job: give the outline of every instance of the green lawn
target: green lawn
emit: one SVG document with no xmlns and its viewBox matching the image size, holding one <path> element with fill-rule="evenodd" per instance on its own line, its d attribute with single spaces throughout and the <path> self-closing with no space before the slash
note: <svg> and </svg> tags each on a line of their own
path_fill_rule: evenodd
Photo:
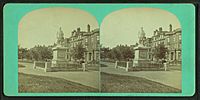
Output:
<svg viewBox="0 0 200 100">
<path fill-rule="evenodd" d="M 180 65 L 169 65 L 168 68 L 168 70 L 176 70 L 181 71 L 182 70 L 182 66 Z"/>
<path fill-rule="evenodd" d="M 181 90 L 168 86 L 164 85 L 160 83 L 149 80 L 142 78 L 138 77 L 128 76 L 112 74 L 104 73 L 102 71 L 101 76 L 101 88 L 102 92 L 127 92 L 144 93 L 176 93 L 181 92 Z"/>
<path fill-rule="evenodd" d="M 85 86 L 81 84 L 73 82 L 58 78 L 55 78 L 44 76 L 31 75 L 27 74 L 19 73 L 18 76 L 19 88 L 18 86 L 19 91 L 18 89 L 19 92 L 34 93 L 32 92 L 36 93 L 53 92 L 98 92 L 98 89 L 93 88 L 91 87 Z"/>
</svg>

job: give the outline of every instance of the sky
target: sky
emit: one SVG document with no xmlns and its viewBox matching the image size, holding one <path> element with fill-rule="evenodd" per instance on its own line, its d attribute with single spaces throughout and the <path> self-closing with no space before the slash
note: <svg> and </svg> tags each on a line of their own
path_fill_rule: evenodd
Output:
<svg viewBox="0 0 200 100">
<path fill-rule="evenodd" d="M 152 36 L 154 31 L 160 27 L 165 31 L 168 31 L 169 29 L 169 24 L 172 24 L 173 28 L 172 26 L 173 29 L 180 28 L 181 28 L 180 24 L 176 16 L 171 13 L 167 11 L 155 8 L 126 8 L 128 9 L 124 9 L 113 12 L 106 16 L 103 21 L 100 27 L 100 34 L 101 44 L 106 47 L 115 47 L 116 45 L 123 44 L 132 45 L 138 42 L 138 33 L 140 30 L 142 26 L 146 34 L 146 37 L 150 37 Z"/>
<path fill-rule="evenodd" d="M 90 24 L 91 28 L 91 29 L 95 29 L 99 27 L 95 17 L 90 14 L 89 13 L 82 10 L 70 8 L 55 7 L 57 8 L 45 8 L 37 10 L 35 10 L 26 14 L 21 20 L 19 24 L 18 39 L 18 44 L 22 47 L 27 48 L 31 48 L 35 46 L 36 45 L 51 45 L 56 42 L 56 34 L 58 30 L 59 32 L 59 27 L 61 27 L 64 33 L 65 38 L 66 37 L 69 37 L 74 29 L 77 29 L 79 26 L 83 31 L 87 31 L 87 24 Z"/>
</svg>

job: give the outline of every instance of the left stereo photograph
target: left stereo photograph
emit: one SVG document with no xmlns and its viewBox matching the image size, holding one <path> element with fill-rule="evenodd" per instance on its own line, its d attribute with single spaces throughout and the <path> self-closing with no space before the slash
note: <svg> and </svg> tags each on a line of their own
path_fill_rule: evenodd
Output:
<svg viewBox="0 0 200 100">
<path fill-rule="evenodd" d="M 58 7 L 54 8 L 45 8 L 32 11 L 28 13 L 20 20 L 18 28 L 18 91 L 21 92 L 85 92 L 99 92 L 99 62 L 100 58 L 99 47 L 100 44 L 99 39 L 99 27 L 95 17 L 88 13 L 82 10 L 73 8 L 67 8 Z"/>
</svg>

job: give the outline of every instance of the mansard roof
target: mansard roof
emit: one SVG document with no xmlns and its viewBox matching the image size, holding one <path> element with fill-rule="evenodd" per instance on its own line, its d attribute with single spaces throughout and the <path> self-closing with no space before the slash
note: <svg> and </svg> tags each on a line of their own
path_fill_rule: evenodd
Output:
<svg viewBox="0 0 200 100">
<path fill-rule="evenodd" d="M 182 32 L 181 28 L 178 28 L 173 31 L 175 33 L 180 32 L 181 33 Z"/>
</svg>

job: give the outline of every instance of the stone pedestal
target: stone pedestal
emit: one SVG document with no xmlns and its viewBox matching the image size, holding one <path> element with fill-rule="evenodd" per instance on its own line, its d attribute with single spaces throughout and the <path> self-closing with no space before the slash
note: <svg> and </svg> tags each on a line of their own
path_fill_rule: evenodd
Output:
<svg viewBox="0 0 200 100">
<path fill-rule="evenodd" d="M 66 47 L 56 46 L 57 47 L 53 48 L 53 56 L 52 63 L 52 67 L 64 67 L 66 64 L 67 63 L 65 58 L 66 54 L 66 50 L 67 48 Z"/>
<path fill-rule="evenodd" d="M 135 66 L 142 67 L 147 67 L 149 63 L 148 54 L 148 48 L 143 46 L 144 45 L 139 44 L 141 45 L 138 45 L 135 49 L 134 47 L 135 53 L 135 57 L 133 61 L 133 65 Z"/>
</svg>

